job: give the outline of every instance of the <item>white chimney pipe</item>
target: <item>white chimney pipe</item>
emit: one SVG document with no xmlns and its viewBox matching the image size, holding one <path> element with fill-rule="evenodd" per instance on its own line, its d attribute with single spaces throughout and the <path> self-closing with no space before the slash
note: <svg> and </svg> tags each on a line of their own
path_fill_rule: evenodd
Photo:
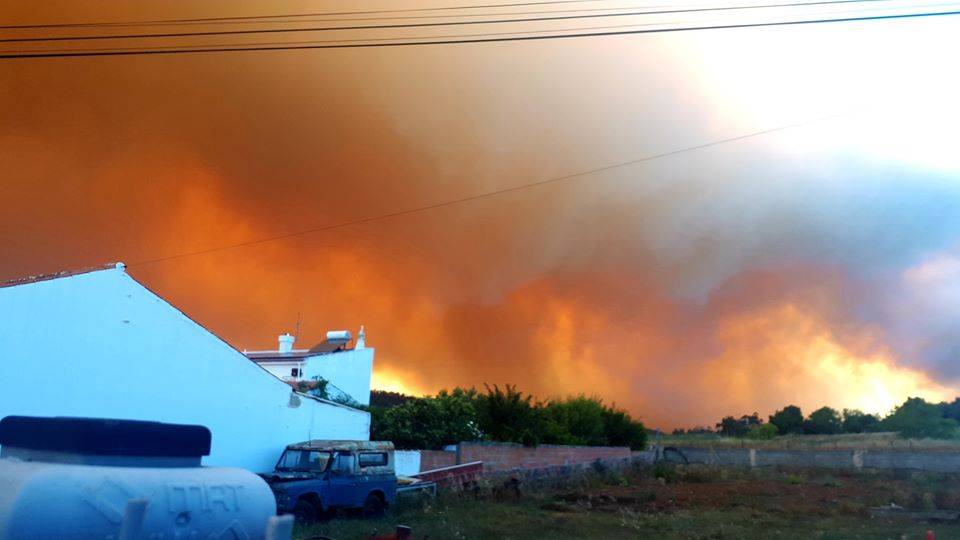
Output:
<svg viewBox="0 0 960 540">
<path fill-rule="evenodd" d="M 288 333 L 284 333 L 278 337 L 279 347 L 279 353 L 288 353 L 292 351 L 295 340 L 295 337 Z"/>
<path fill-rule="evenodd" d="M 355 349 L 365 349 L 365 333 L 364 326 L 361 326 L 358 334 Z"/>
</svg>

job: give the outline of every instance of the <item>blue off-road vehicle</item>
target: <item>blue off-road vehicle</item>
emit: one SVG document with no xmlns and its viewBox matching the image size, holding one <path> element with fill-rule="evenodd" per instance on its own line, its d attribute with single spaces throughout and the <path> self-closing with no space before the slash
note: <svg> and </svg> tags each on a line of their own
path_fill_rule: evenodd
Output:
<svg viewBox="0 0 960 540">
<path fill-rule="evenodd" d="M 270 486 L 276 498 L 278 514 L 292 513 L 298 521 L 311 522 L 336 510 L 358 509 L 366 516 L 381 515 L 393 502 L 398 488 L 394 465 L 394 447 L 392 442 L 315 440 L 289 445 L 285 450 L 272 473 L 260 474 Z"/>
</svg>

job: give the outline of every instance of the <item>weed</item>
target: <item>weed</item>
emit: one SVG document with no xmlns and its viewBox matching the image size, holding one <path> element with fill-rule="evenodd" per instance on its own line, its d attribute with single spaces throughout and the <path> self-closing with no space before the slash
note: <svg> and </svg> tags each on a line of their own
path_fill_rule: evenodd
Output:
<svg viewBox="0 0 960 540">
<path fill-rule="evenodd" d="M 826 487 L 837 488 L 843 487 L 843 482 L 833 476 L 829 475 L 822 480 L 822 485 Z"/>
<path fill-rule="evenodd" d="M 806 479 L 803 475 L 791 473 L 792 474 L 787 474 L 784 478 L 785 482 L 792 485 L 798 485 L 806 483 Z"/>
<path fill-rule="evenodd" d="M 654 467 L 653 473 L 655 478 L 661 479 L 666 483 L 672 483 L 676 482 L 678 475 L 676 467 L 672 464 L 664 462 L 658 462 Z"/>
<path fill-rule="evenodd" d="M 691 465 L 684 468 L 680 474 L 681 481 L 692 483 L 705 483 L 716 482 L 722 479 L 723 475 L 722 470 L 715 467 L 699 465 Z"/>
</svg>

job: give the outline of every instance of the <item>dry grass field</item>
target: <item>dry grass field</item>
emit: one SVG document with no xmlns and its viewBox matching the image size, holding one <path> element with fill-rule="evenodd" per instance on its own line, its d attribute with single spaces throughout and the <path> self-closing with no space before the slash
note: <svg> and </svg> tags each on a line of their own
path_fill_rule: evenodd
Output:
<svg viewBox="0 0 960 540">
<path fill-rule="evenodd" d="M 443 494 L 439 500 L 404 504 L 382 519 L 340 518 L 297 530 L 297 538 L 359 539 L 391 533 L 398 524 L 409 525 L 416 539 L 639 538 L 676 539 L 922 539 L 930 529 L 939 539 L 960 537 L 960 523 L 932 522 L 903 517 L 871 517 L 870 508 L 894 505 L 918 511 L 960 510 L 960 477 L 911 473 L 840 473 L 828 471 L 769 469 L 761 470 L 723 469 L 700 466 L 661 466 L 621 473 L 594 474 L 552 487 L 521 486 L 519 494 L 488 485 L 475 492 Z"/>
</svg>

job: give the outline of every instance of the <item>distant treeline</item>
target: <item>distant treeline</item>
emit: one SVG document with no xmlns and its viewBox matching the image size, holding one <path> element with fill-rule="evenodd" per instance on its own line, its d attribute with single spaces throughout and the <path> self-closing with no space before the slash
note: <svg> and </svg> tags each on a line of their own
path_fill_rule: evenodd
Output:
<svg viewBox="0 0 960 540">
<path fill-rule="evenodd" d="M 645 448 L 647 435 L 643 424 L 618 407 L 604 404 L 599 398 L 580 396 L 556 400 L 540 401 L 508 384 L 503 388 L 486 386 L 484 391 L 458 388 L 451 391 L 442 391 L 434 396 L 414 397 L 392 392 L 373 391 L 371 395 L 371 438 L 375 440 L 390 440 L 400 449 L 439 449 L 447 445 L 465 441 L 483 440 L 520 443 L 525 445 L 558 444 L 597 446 L 628 446 L 635 449 Z"/>
<path fill-rule="evenodd" d="M 769 439 L 779 435 L 801 434 L 824 435 L 849 433 L 896 432 L 907 438 L 938 438 L 943 439 L 960 437 L 960 397 L 951 402 L 930 403 L 920 398 L 909 398 L 885 417 L 851 409 L 836 410 L 829 407 L 822 407 L 805 416 L 797 405 L 789 405 L 770 415 L 767 423 L 756 413 L 739 417 L 724 416 L 715 428 L 702 427 L 685 430 L 674 430 L 673 434 L 717 434 L 723 436 Z"/>
</svg>

